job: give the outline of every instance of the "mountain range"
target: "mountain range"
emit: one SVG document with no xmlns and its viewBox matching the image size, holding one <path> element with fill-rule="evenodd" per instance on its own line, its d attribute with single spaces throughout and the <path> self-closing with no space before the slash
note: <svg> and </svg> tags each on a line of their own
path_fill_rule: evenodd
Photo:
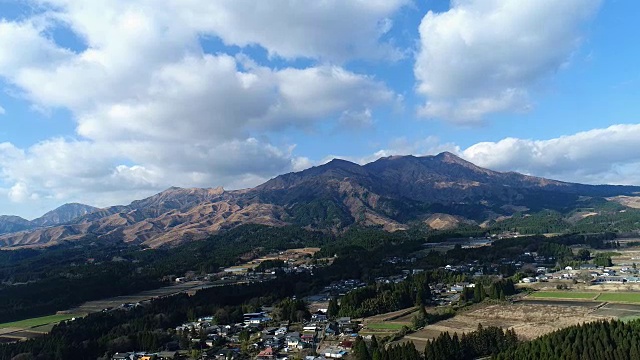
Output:
<svg viewBox="0 0 640 360">
<path fill-rule="evenodd" d="M 109 241 L 122 241 L 152 247 L 167 246 L 203 238 L 213 233 L 244 224 L 262 224 L 272 226 L 297 225 L 336 233 L 355 225 L 383 227 L 387 231 L 402 230 L 416 224 L 425 224 L 433 228 L 448 228 L 463 223 L 480 225 L 506 218 L 516 213 L 540 211 L 546 209 L 568 212 L 587 205 L 593 200 L 618 202 L 623 205 L 632 203 L 640 188 L 635 186 L 589 185 L 563 182 L 510 172 L 499 172 L 479 167 L 447 152 L 432 156 L 395 156 L 382 158 L 362 166 L 348 161 L 335 159 L 325 164 L 302 171 L 280 175 L 252 189 L 226 191 L 221 188 L 172 188 L 125 206 L 115 206 L 99 209 L 79 204 L 67 204 L 32 221 L 12 216 L 0 216 L 0 247 L 42 247 L 80 239 L 94 238 Z"/>
</svg>

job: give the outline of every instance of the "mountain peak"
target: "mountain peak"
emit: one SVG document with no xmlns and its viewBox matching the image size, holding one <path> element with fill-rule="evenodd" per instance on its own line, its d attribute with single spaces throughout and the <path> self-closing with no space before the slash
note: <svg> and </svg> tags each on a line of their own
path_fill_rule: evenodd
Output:
<svg viewBox="0 0 640 360">
<path fill-rule="evenodd" d="M 46 213 L 42 216 L 31 221 L 31 224 L 38 227 L 43 226 L 53 226 L 65 223 L 97 210 L 95 207 L 79 203 L 68 203 Z"/>
<path fill-rule="evenodd" d="M 328 162 L 323 165 L 319 165 L 331 168 L 343 168 L 345 167 L 350 168 L 355 166 L 359 166 L 359 165 L 347 160 L 342 159 L 338 158 L 334 158 Z"/>
<path fill-rule="evenodd" d="M 453 163 L 467 166 L 470 165 L 474 167 L 478 167 L 477 166 L 448 151 L 446 151 L 433 156 L 434 159 L 437 159 L 443 162 L 449 163 Z"/>
</svg>

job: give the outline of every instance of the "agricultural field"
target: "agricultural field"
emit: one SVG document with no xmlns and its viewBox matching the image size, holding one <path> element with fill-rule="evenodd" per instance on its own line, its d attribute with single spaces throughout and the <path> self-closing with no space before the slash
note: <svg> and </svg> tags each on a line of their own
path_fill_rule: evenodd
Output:
<svg viewBox="0 0 640 360">
<path fill-rule="evenodd" d="M 454 317 L 427 326 L 421 330 L 406 336 L 397 342 L 404 342 L 411 341 L 420 350 L 424 349 L 426 342 L 436 337 L 443 332 L 456 333 L 460 334 L 476 330 L 479 324 L 486 326 L 496 326 L 506 329 L 513 328 L 521 339 L 533 339 L 559 329 L 585 322 L 617 318 L 617 316 L 604 314 L 600 315 L 594 313 L 599 303 L 595 302 L 567 301 L 551 300 L 548 305 L 538 304 L 543 300 L 532 300 L 536 303 L 525 302 L 510 304 L 501 304 L 484 306 L 459 314 Z M 555 302 L 563 304 L 555 306 Z"/>
<path fill-rule="evenodd" d="M 601 293 L 597 298 L 598 301 L 614 302 L 633 303 L 640 303 L 640 292 L 609 292 L 605 293 Z"/>
<path fill-rule="evenodd" d="M 381 323 L 371 323 L 367 324 L 367 328 L 373 330 L 399 330 L 403 328 L 404 324 L 387 322 L 383 322 Z"/>
<path fill-rule="evenodd" d="M 379 337 L 382 337 L 395 334 L 405 326 L 410 326 L 413 318 L 418 313 L 414 307 L 387 313 L 373 316 L 362 319 L 362 323 L 364 324 L 364 329 L 359 332 L 363 335 L 375 335 Z"/>
<path fill-rule="evenodd" d="M 71 319 L 78 316 L 74 314 L 55 314 L 57 315 L 52 315 L 18 321 L 0 324 L 0 329 L 10 328 L 17 329 L 26 329 L 38 327 L 50 324 L 58 323 L 62 321 Z"/>
<path fill-rule="evenodd" d="M 541 298 L 564 299 L 573 299 L 594 300 L 600 294 L 596 292 L 584 292 L 562 291 L 538 291 L 533 293 L 528 297 L 537 298 Z"/>
<path fill-rule="evenodd" d="M 594 292 L 555 291 L 537 291 L 528 296 L 526 299 L 538 299 L 546 301 L 546 299 L 561 300 L 582 300 L 587 301 L 592 300 L 600 302 L 636 303 L 640 303 L 640 292 L 628 291 L 616 291 Z"/>
<path fill-rule="evenodd" d="M 245 273 L 249 269 L 253 270 L 262 262 L 270 260 L 281 260 L 293 265 L 309 264 L 311 258 L 316 252 L 320 251 L 320 248 L 314 247 L 308 247 L 306 248 L 302 248 L 290 249 L 265 255 L 260 257 L 255 258 L 253 257 L 257 254 L 251 253 L 244 256 L 245 263 L 225 269 L 225 271 L 233 273 Z M 331 262 L 333 259 L 324 259 Z"/>
<path fill-rule="evenodd" d="M 50 331 L 53 326 L 62 321 L 72 319 L 80 315 L 72 314 L 55 314 L 57 315 L 52 315 L 28 319 L 0 324 L 0 343 L 6 343 L 31 339 L 45 334 Z"/>
</svg>

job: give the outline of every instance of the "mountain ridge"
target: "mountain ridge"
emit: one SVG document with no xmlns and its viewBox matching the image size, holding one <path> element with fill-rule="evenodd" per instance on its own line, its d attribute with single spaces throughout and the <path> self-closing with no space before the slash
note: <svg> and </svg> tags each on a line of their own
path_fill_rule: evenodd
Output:
<svg viewBox="0 0 640 360">
<path fill-rule="evenodd" d="M 128 205 L 119 205 L 91 211 L 65 224 L 37 229 L 28 229 L 0 236 L 0 247 L 39 247 L 89 237 L 111 241 L 121 241 L 154 247 L 177 244 L 186 241 L 201 239 L 213 233 L 244 224 L 260 224 L 272 226 L 296 225 L 319 230 L 338 232 L 353 226 L 380 226 L 389 231 L 402 230 L 419 223 L 435 227 L 448 227 L 452 224 L 484 223 L 506 216 L 523 209 L 534 211 L 544 209 L 565 210 L 577 207 L 582 197 L 598 197 L 633 196 L 640 191 L 638 186 L 588 185 L 564 182 L 511 172 L 499 172 L 480 167 L 451 153 L 447 152 L 430 156 L 401 156 L 385 157 L 364 165 L 338 159 L 305 170 L 280 175 L 250 189 L 227 191 L 222 188 L 171 188 L 144 199 L 134 201 Z M 21 228 L 18 220 L 15 227 Z"/>
<path fill-rule="evenodd" d="M 0 235 L 22 231 L 26 231 L 38 228 L 44 227 L 61 225 L 72 221 L 82 216 L 97 210 L 99 208 L 79 203 L 66 203 L 53 210 L 49 211 L 41 216 L 32 220 L 28 220 L 18 216 L 10 215 L 0 215 Z"/>
</svg>

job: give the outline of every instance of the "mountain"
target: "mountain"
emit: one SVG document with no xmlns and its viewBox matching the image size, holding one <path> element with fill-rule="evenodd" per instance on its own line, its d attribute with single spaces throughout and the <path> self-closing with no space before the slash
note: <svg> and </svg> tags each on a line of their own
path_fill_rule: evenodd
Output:
<svg viewBox="0 0 640 360">
<path fill-rule="evenodd" d="M 0 218 L 0 234 L 9 233 L 25 230 L 30 228 L 30 222 L 27 220 L 18 216 L 2 215 Z"/>
<path fill-rule="evenodd" d="M 464 224 L 481 224 L 510 217 L 514 213 L 533 212 L 548 209 L 566 213 L 589 206 L 589 201 L 607 203 L 611 200 L 624 199 L 627 203 L 640 191 L 640 187 L 575 184 L 519 174 L 514 172 L 498 172 L 479 167 L 450 153 L 446 152 L 433 156 L 395 156 L 382 158 L 363 166 L 339 159 L 303 171 L 280 175 L 252 189 L 226 191 L 222 188 L 200 189 L 171 188 L 145 199 L 135 201 L 128 205 L 86 210 L 84 215 L 70 219 L 84 211 L 79 207 L 68 209 L 69 216 L 47 217 L 42 226 L 63 222 L 63 225 L 23 230 L 18 219 L 13 226 L 18 232 L 0 236 L 0 246 L 43 246 L 90 237 L 110 241 L 122 241 L 155 247 L 203 238 L 212 233 L 249 223 L 279 226 L 290 224 L 328 231 L 339 232 L 353 225 L 380 226 L 389 231 L 403 230 L 418 222 L 439 229 L 448 229 Z"/>
<path fill-rule="evenodd" d="M 0 216 L 0 234 L 13 233 L 26 230 L 49 226 L 55 226 L 64 224 L 76 219 L 79 217 L 97 210 L 97 208 L 87 205 L 76 203 L 68 203 L 48 212 L 40 217 L 30 221 L 17 216 L 10 216 L 4 215 Z"/>
<path fill-rule="evenodd" d="M 36 227 L 53 226 L 63 224 L 71 221 L 79 217 L 98 210 L 99 209 L 92 206 L 76 203 L 68 203 L 46 213 L 42 216 L 31 221 L 30 224 Z"/>
</svg>

